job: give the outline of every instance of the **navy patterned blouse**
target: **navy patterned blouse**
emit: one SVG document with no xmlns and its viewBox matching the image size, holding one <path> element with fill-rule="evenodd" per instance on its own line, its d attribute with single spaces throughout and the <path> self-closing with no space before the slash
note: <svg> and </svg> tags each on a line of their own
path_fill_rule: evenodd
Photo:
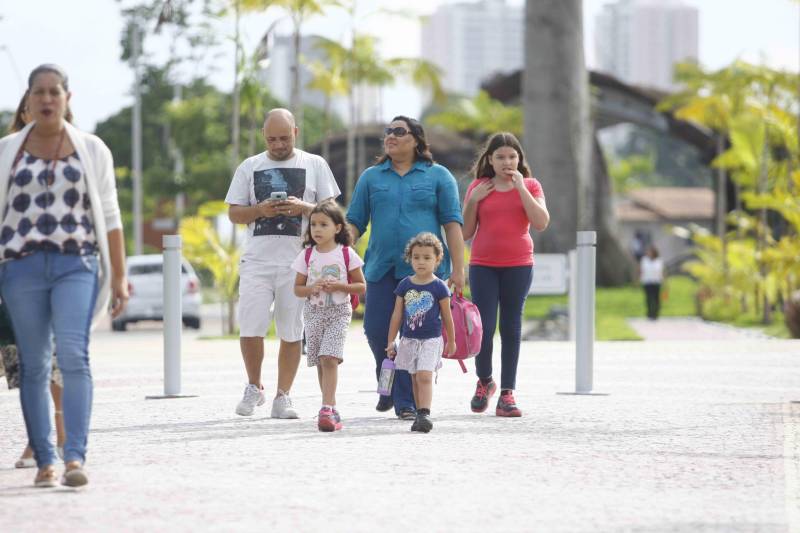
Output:
<svg viewBox="0 0 800 533">
<path fill-rule="evenodd" d="M 12 170 L 8 188 L 7 203 L 4 207 L 0 232 L 0 260 L 16 259 L 37 251 L 47 251 L 83 255 L 96 253 L 97 246 L 91 212 L 91 206 L 85 179 L 83 166 L 76 153 L 57 160 L 54 168 L 52 160 L 39 159 L 25 151 Z"/>
</svg>

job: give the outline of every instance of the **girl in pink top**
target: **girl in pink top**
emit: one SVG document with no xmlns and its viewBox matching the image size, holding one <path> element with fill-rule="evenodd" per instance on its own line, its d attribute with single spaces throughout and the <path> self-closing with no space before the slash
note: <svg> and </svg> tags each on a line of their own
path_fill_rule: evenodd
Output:
<svg viewBox="0 0 800 533">
<path fill-rule="evenodd" d="M 501 394 L 496 407 L 496 416 L 515 417 L 522 416 L 513 396 L 520 347 L 522 310 L 533 276 L 533 242 L 529 233 L 530 226 L 540 232 L 547 228 L 550 219 L 541 185 L 532 175 L 519 142 L 512 133 L 496 133 L 490 138 L 475 167 L 475 180 L 470 184 L 465 197 L 463 212 L 464 223 L 462 229 L 464 240 L 472 239 L 469 279 L 472 298 L 479 310 L 484 329 L 481 349 L 476 358 L 476 370 L 479 380 L 470 406 L 473 412 L 484 412 L 497 387 L 492 377 L 493 339 L 499 306 L 501 345 Z"/>
</svg>

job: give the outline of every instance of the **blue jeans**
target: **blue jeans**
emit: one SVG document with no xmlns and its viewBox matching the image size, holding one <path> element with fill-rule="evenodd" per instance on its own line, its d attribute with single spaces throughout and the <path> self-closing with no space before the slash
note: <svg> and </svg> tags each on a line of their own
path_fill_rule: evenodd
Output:
<svg viewBox="0 0 800 533">
<path fill-rule="evenodd" d="M 394 291 L 400 281 L 394 278 L 394 268 L 377 282 L 367 282 L 364 318 L 364 330 L 371 350 L 376 362 L 376 380 L 379 375 L 382 362 L 386 357 L 386 347 L 390 320 L 394 309 L 396 296 Z M 392 391 L 392 397 L 395 411 L 398 415 L 402 409 L 407 408 L 415 409 L 411 376 L 407 371 L 396 370 Z"/>
<path fill-rule="evenodd" d="M 66 436 L 63 460 L 85 462 L 93 390 L 88 353 L 89 331 L 98 289 L 98 260 L 96 256 L 82 256 L 48 252 L 37 252 L 0 265 L 0 294 L 8 310 L 16 339 L 19 357 L 20 377 L 20 398 L 30 445 L 39 468 L 56 463 L 56 455 L 51 436 L 51 420 L 49 388 L 54 337 L 57 362 L 63 376 L 63 414 Z"/>
<path fill-rule="evenodd" d="M 469 265 L 469 278 L 472 300 L 479 310 L 483 328 L 481 349 L 476 358 L 476 372 L 479 378 L 488 378 L 492 376 L 493 337 L 497 323 L 498 304 L 499 309 L 501 344 L 501 389 L 514 389 L 519 356 L 521 336 L 521 321 L 524 304 L 533 278 L 533 266 L 491 267 L 476 265 Z"/>
</svg>

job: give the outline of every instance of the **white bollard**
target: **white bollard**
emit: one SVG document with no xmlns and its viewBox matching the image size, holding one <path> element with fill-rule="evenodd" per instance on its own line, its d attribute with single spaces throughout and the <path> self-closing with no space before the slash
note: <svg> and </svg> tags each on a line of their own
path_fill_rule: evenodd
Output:
<svg viewBox="0 0 800 533">
<path fill-rule="evenodd" d="M 593 386 L 593 348 L 595 337 L 595 291 L 596 269 L 596 231 L 578 231 L 577 236 L 577 298 L 576 321 L 576 394 L 591 394 Z"/>
<path fill-rule="evenodd" d="M 577 285 L 577 250 L 570 250 L 568 254 L 568 279 L 569 283 L 568 292 L 568 312 L 569 326 L 568 339 L 571 343 L 576 341 Z"/>
<path fill-rule="evenodd" d="M 180 235 L 163 235 L 163 315 L 164 337 L 164 396 L 179 396 L 181 389 L 181 344 L 182 322 L 182 290 L 181 281 L 182 241 Z"/>
</svg>

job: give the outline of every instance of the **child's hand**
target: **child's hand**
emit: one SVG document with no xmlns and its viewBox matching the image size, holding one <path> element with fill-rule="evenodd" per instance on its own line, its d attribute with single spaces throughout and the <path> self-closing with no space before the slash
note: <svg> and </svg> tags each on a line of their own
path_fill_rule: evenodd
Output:
<svg viewBox="0 0 800 533">
<path fill-rule="evenodd" d="M 317 280 L 311 287 L 312 291 L 312 295 L 313 295 L 317 296 L 324 288 L 326 284 L 326 281 L 322 280 Z"/>
<path fill-rule="evenodd" d="M 448 355 L 453 355 L 456 351 L 456 344 L 454 340 L 448 340 L 448 341 L 445 348 L 445 353 Z"/>
<path fill-rule="evenodd" d="M 396 355 L 396 350 L 395 345 L 393 342 L 389 344 L 385 350 L 388 358 L 393 360 L 394 359 Z"/>
<path fill-rule="evenodd" d="M 324 291 L 328 293 L 343 291 L 342 284 L 338 282 L 335 282 L 330 280 L 325 282 L 325 286 L 323 288 Z"/>
</svg>

